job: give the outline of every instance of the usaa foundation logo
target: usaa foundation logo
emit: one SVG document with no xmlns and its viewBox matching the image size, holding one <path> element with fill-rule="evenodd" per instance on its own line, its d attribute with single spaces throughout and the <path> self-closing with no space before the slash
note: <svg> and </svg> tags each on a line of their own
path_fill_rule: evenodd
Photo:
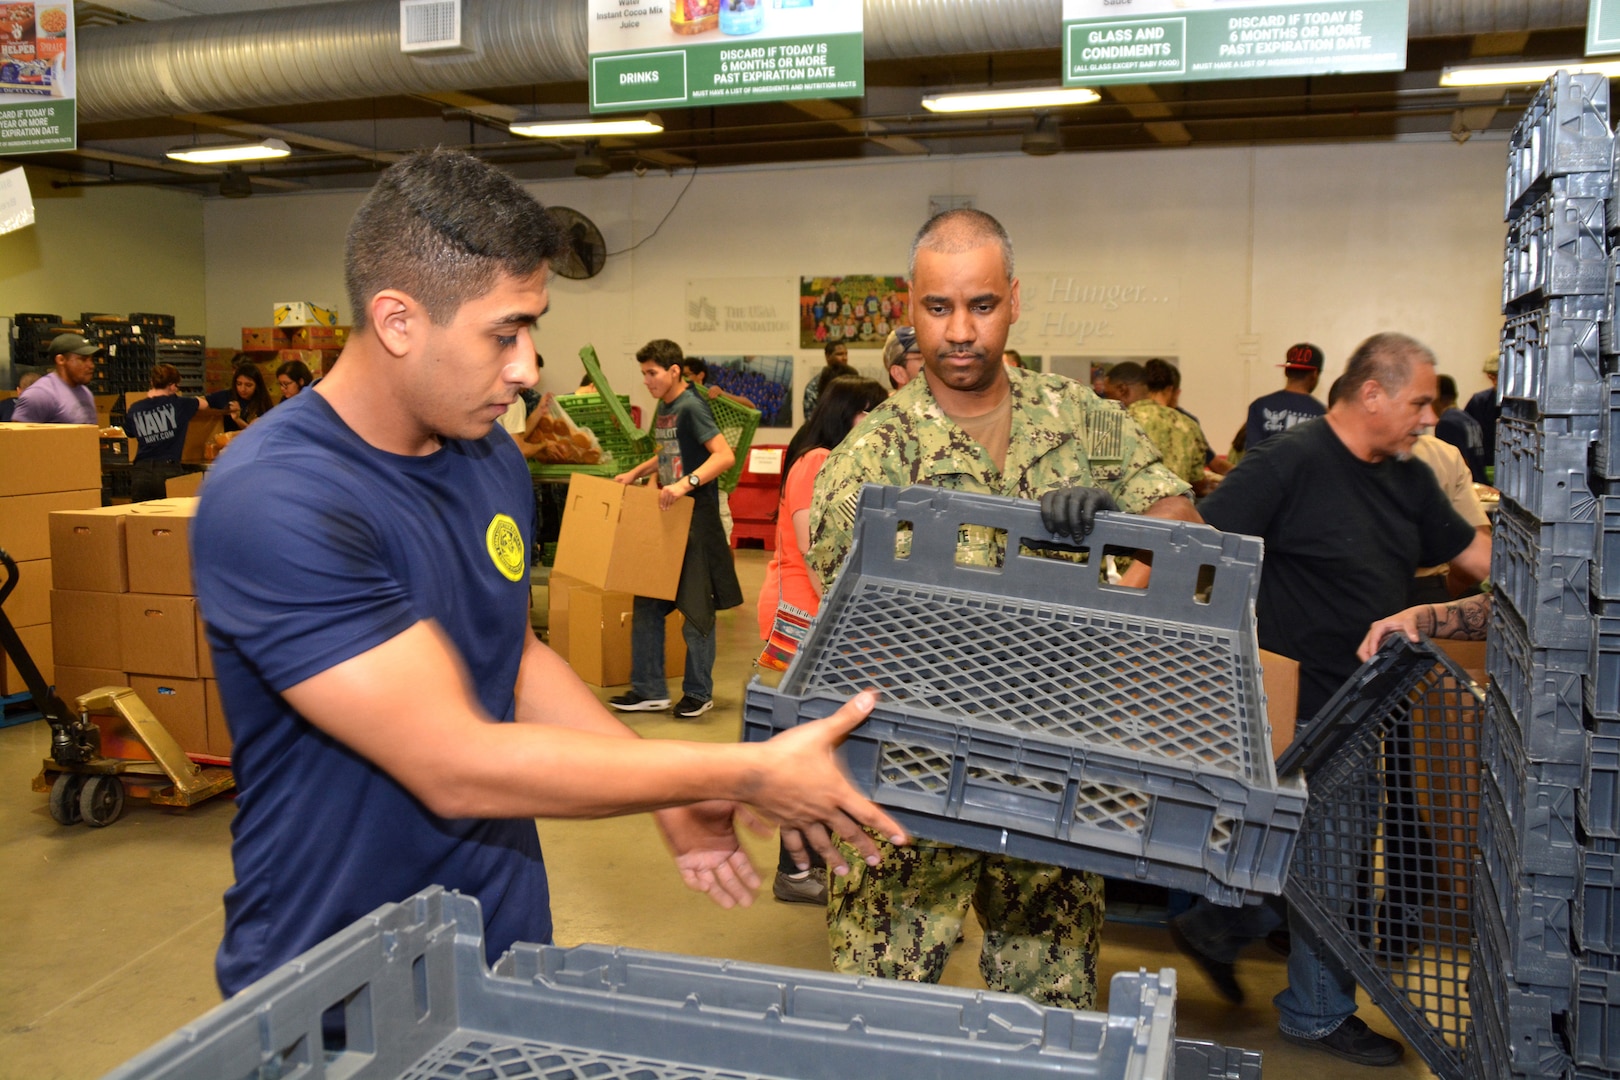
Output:
<svg viewBox="0 0 1620 1080">
<path fill-rule="evenodd" d="M 526 561 L 522 536 L 516 522 L 508 515 L 501 513 L 493 517 L 486 531 L 486 544 L 488 552 L 496 568 L 509 580 L 516 582 L 522 578 L 526 569 Z"/>
</svg>

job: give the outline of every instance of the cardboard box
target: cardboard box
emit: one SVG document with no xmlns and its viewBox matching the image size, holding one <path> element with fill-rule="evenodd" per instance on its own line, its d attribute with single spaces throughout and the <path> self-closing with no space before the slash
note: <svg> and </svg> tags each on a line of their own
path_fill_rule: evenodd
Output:
<svg viewBox="0 0 1620 1080">
<path fill-rule="evenodd" d="M 105 428 L 111 426 L 111 414 L 121 394 L 100 394 L 93 395 L 98 419 L 99 426 Z"/>
<path fill-rule="evenodd" d="M 123 669 L 133 673 L 183 679 L 199 679 L 196 631 L 196 602 L 194 597 L 167 594 L 127 593 L 118 596 L 118 630 Z"/>
<path fill-rule="evenodd" d="M 554 576 L 551 587 L 552 648 L 567 661 L 585 683 L 602 687 L 623 685 L 630 681 L 634 597 L 628 593 L 607 592 L 579 582 L 565 582 L 560 588 Z M 667 616 L 665 631 L 665 677 L 678 677 L 684 672 L 686 650 L 682 630 L 684 620 L 678 611 Z M 558 626 L 566 626 L 558 648 Z"/>
<path fill-rule="evenodd" d="M 29 626 L 51 622 L 51 563 L 48 558 L 17 563 L 17 585 L 5 602 L 3 609 L 6 618 L 15 626 Z M 0 569 L 0 579 L 5 575 Z"/>
<path fill-rule="evenodd" d="M 1486 671 L 1486 641 L 1477 641 L 1430 639 L 1436 645 L 1469 674 L 1472 679 L 1481 686 L 1487 685 L 1489 681 Z"/>
<path fill-rule="evenodd" d="M 122 659 L 119 601 L 122 594 L 54 589 L 50 597 L 50 621 L 54 629 L 54 663 L 70 667 L 126 671 Z"/>
<path fill-rule="evenodd" d="M 205 625 L 202 619 L 199 607 L 196 617 L 196 636 L 199 673 L 200 677 L 210 680 L 216 678 L 212 657 L 211 648 L 208 642 Z"/>
<path fill-rule="evenodd" d="M 606 591 L 673 600 L 676 596 L 693 507 L 689 499 L 679 498 L 667 512 L 658 506 L 658 490 L 575 473 L 570 479 L 553 571 Z"/>
<path fill-rule="evenodd" d="M 197 505 L 196 498 L 158 500 L 130 505 L 125 519 L 129 588 L 132 592 L 194 595 L 189 548 L 189 527 Z"/>
<path fill-rule="evenodd" d="M 342 350 L 350 333 L 350 326 L 338 326 L 312 325 L 293 328 L 289 336 L 290 346 L 295 349 L 310 350 Z"/>
<path fill-rule="evenodd" d="M 188 498 L 196 498 L 200 493 L 200 488 L 207 472 L 201 471 L 170 478 L 165 483 L 165 491 L 167 499 Z"/>
<path fill-rule="evenodd" d="M 52 658 L 52 626 L 48 623 L 27 627 L 16 628 L 20 640 L 47 685 L 54 681 L 54 664 Z M 10 655 L 6 654 L 0 666 L 0 697 L 26 692 L 28 688 Z"/>
<path fill-rule="evenodd" d="M 229 759 L 232 749 L 232 741 L 225 714 L 219 694 L 217 681 L 209 677 L 204 682 L 208 753 L 214 756 Z"/>
<path fill-rule="evenodd" d="M 205 414 L 200 412 L 189 421 L 181 459 L 182 463 L 195 465 L 203 464 L 211 459 L 207 451 L 208 444 L 217 435 L 223 432 L 224 413 Z M 273 379 L 266 385 L 274 385 Z"/>
<path fill-rule="evenodd" d="M 104 435 L 99 438 L 101 459 L 104 466 L 126 466 L 132 463 L 136 452 L 137 440 L 126 436 L 114 436 Z"/>
<path fill-rule="evenodd" d="M 0 546 L 20 562 L 49 558 L 51 553 L 49 515 L 55 511 L 95 508 L 102 506 L 99 482 L 97 487 L 76 491 L 56 492 L 0 498 Z"/>
<path fill-rule="evenodd" d="M 287 336 L 275 327 L 243 327 L 242 332 L 242 351 L 275 351 L 285 346 Z"/>
<path fill-rule="evenodd" d="M 131 672 L 128 683 L 147 707 L 187 754 L 208 754 L 207 714 L 204 681 L 199 678 L 180 678 L 140 674 Z"/>
<path fill-rule="evenodd" d="M 77 698 L 91 691 L 104 687 L 119 687 L 128 685 L 128 675 L 122 671 L 105 669 L 73 667 L 57 664 L 55 668 L 55 688 L 57 694 L 69 708 L 76 709 Z"/>
<path fill-rule="evenodd" d="M 1297 661 L 1261 648 L 1259 655 L 1262 672 L 1263 690 L 1267 700 L 1267 715 L 1271 728 L 1272 751 L 1274 759 L 1293 742 L 1295 734 L 1298 699 L 1299 665 Z"/>
<path fill-rule="evenodd" d="M 273 304 L 273 322 L 276 327 L 297 327 L 315 325 L 335 327 L 339 322 L 336 311 L 307 302 L 286 301 Z"/>
<path fill-rule="evenodd" d="M 127 564 L 125 520 L 131 505 L 51 512 L 49 519 L 50 554 L 55 565 L 54 576 L 55 587 L 62 590 L 119 593 L 129 591 Z"/>
<path fill-rule="evenodd" d="M 0 497 L 50 492 L 80 491 L 101 486 L 99 428 L 88 425 L 9 423 L 0 426 Z"/>
<path fill-rule="evenodd" d="M 548 608 L 547 643 L 551 649 L 566 661 L 569 655 L 569 600 L 573 586 L 583 584 L 553 571 L 548 581 Z"/>
</svg>

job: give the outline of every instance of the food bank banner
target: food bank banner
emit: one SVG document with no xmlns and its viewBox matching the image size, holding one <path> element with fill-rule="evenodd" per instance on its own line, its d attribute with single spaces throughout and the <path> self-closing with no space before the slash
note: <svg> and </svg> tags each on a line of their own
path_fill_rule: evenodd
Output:
<svg viewBox="0 0 1620 1080">
<path fill-rule="evenodd" d="M 706 106 L 799 98 L 857 97 L 864 95 L 863 0 L 589 0 L 590 95 L 592 112 L 636 111 L 667 107 Z"/>
<path fill-rule="evenodd" d="M 1063 81 L 1065 86 L 1239 79 L 1352 72 L 1401 70 L 1405 69 L 1409 0 L 1312 0 L 1063 0 Z"/>
<path fill-rule="evenodd" d="M 0 3 L 0 155 L 76 149 L 76 112 L 73 81 L 75 64 L 73 9 L 69 0 L 43 3 Z"/>
</svg>

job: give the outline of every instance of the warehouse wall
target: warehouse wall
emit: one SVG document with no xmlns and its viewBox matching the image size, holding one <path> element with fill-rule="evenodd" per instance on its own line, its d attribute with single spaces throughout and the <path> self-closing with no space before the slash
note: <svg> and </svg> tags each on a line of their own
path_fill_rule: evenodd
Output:
<svg viewBox="0 0 1620 1080">
<path fill-rule="evenodd" d="M 1472 142 L 1172 150 L 1106 154 L 905 159 L 700 173 L 655 237 L 647 238 L 686 187 L 691 173 L 532 183 L 542 202 L 576 207 L 602 227 L 610 252 L 641 243 L 588 282 L 554 281 L 552 309 L 537 337 L 551 364 L 550 389 L 570 390 L 579 372 L 571 357 L 581 343 L 594 342 L 614 385 L 646 404 L 630 354 L 649 337 L 685 338 L 687 281 L 742 277 L 790 280 L 801 274 L 904 273 L 907 246 L 933 195 L 967 195 L 1003 221 L 1015 242 L 1025 307 L 1011 344 L 1042 357 L 1178 355 L 1185 375 L 1183 403 L 1201 416 L 1213 442 L 1224 446 L 1253 397 L 1279 387 L 1281 354 L 1294 340 L 1313 339 L 1327 351 L 1331 376 L 1359 340 L 1378 329 L 1403 329 L 1432 345 L 1466 393 L 1486 384 L 1479 370 L 1500 329 L 1501 196 L 1504 142 Z M 274 300 L 307 299 L 351 313 L 342 289 L 342 233 L 361 193 L 210 199 L 204 205 L 210 339 L 224 345 L 245 325 L 263 325 Z M 800 377 L 820 369 L 820 351 L 798 352 Z M 876 352 L 855 350 L 856 366 L 878 368 Z"/>
<path fill-rule="evenodd" d="M 0 295 L 4 295 L 3 313 L 44 312 L 75 319 L 84 310 L 123 314 L 133 311 L 173 313 L 181 332 L 204 333 L 205 325 L 203 202 L 193 192 L 137 186 L 51 190 L 48 178 L 29 171 L 36 212 L 36 225 L 0 237 Z"/>
</svg>

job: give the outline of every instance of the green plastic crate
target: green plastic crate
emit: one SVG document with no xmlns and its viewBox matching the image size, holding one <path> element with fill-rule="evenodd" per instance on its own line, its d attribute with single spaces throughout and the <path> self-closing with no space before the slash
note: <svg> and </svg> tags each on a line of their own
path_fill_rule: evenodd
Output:
<svg viewBox="0 0 1620 1080">
<path fill-rule="evenodd" d="M 599 394 L 559 395 L 556 400 L 577 426 L 591 430 L 610 459 L 598 464 L 555 464 L 530 462 L 531 475 L 542 480 L 565 480 L 574 473 L 611 477 L 635 467 L 653 456 L 656 452 L 653 437 L 636 429 L 628 410 L 628 396 L 615 394 L 601 369 L 593 347 L 588 345 L 580 349 L 580 358 Z"/>
<path fill-rule="evenodd" d="M 718 481 L 721 490 L 729 494 L 736 488 L 761 417 L 761 412 L 723 397 L 712 397 L 709 402 L 717 424 L 735 456 L 735 463 Z"/>
</svg>

